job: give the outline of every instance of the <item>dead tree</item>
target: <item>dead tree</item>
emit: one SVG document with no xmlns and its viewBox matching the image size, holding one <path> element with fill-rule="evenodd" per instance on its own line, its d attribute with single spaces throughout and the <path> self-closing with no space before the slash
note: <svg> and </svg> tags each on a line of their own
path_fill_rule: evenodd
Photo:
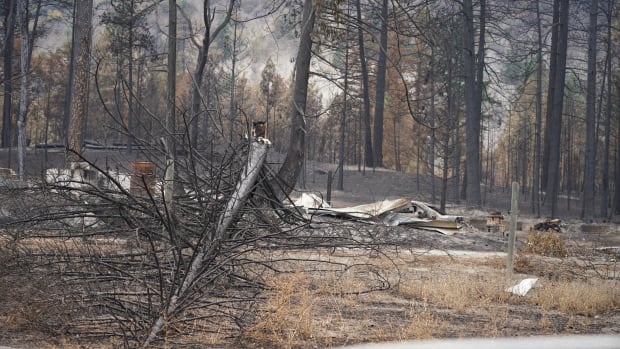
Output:
<svg viewBox="0 0 620 349">
<path fill-rule="evenodd" d="M 20 180 L 25 180 L 25 174 L 24 165 L 26 149 L 26 133 L 25 126 L 28 101 L 29 61 L 28 63 L 29 47 L 29 39 L 28 20 L 27 1 L 21 1 L 19 4 L 19 20 L 21 47 L 20 57 L 21 77 L 20 105 L 19 110 L 19 115 L 17 123 L 18 129 L 18 172 Z"/>
<path fill-rule="evenodd" d="M 304 4 L 302 20 L 302 29 L 295 67 L 295 77 L 290 110 L 291 130 L 290 142 L 286 157 L 278 173 L 278 179 L 283 183 L 282 188 L 282 194 L 287 195 L 292 191 L 300 176 L 305 155 L 306 121 L 306 110 L 308 83 L 312 50 L 312 34 L 314 27 L 316 15 L 316 10 L 311 0 L 305 0 Z"/>
</svg>

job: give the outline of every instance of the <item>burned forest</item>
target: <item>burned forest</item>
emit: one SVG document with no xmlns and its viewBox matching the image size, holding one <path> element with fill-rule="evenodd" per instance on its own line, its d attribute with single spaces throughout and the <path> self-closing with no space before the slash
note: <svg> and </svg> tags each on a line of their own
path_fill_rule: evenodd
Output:
<svg viewBox="0 0 620 349">
<path fill-rule="evenodd" d="M 536 347 L 547 342 L 559 347 L 615 348 L 620 341 L 620 41 L 618 3 L 614 0 L 473 1 L 335 0 L 6 0 L 0 4 L 1 95 L 2 115 L 0 149 L 0 348 L 304 348 L 418 346 L 484 347 L 490 343 Z"/>
</svg>

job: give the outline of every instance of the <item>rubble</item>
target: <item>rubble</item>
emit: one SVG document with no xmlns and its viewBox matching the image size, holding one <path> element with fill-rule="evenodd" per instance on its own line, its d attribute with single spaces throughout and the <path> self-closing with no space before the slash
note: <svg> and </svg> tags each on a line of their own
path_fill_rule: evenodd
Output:
<svg viewBox="0 0 620 349">
<path fill-rule="evenodd" d="M 552 230 L 557 232 L 560 233 L 562 232 L 561 224 L 561 220 L 559 219 L 548 219 L 543 222 L 540 222 L 534 225 L 534 230 L 541 232 L 547 232 Z"/>
<path fill-rule="evenodd" d="M 319 195 L 312 193 L 302 193 L 301 197 L 293 202 L 294 206 L 298 207 L 313 208 L 327 208 L 332 207 L 328 203 L 323 200 Z"/>
<path fill-rule="evenodd" d="M 454 234 L 462 227 L 463 217 L 443 214 L 429 204 L 407 198 L 400 198 L 389 200 L 384 200 L 366 204 L 348 207 L 331 207 L 323 201 L 321 197 L 315 194 L 304 194 L 293 204 L 305 211 L 308 219 L 324 216 L 360 221 L 371 224 L 383 224 L 389 226 L 405 225 L 434 231 L 448 235 Z"/>
<path fill-rule="evenodd" d="M 130 191 L 132 187 L 132 174 L 116 171 L 112 171 L 104 173 L 92 169 L 86 164 L 76 165 L 66 168 L 51 168 L 46 170 L 45 179 L 46 183 L 73 189 L 84 189 L 93 186 L 107 190 L 122 191 Z M 156 181 L 153 191 L 157 192 L 157 186 L 162 185 Z"/>
<path fill-rule="evenodd" d="M 7 168 L 0 168 L 0 188 L 15 189 L 19 189 L 28 187 L 28 182 L 20 181 L 16 173 L 13 169 Z"/>
</svg>

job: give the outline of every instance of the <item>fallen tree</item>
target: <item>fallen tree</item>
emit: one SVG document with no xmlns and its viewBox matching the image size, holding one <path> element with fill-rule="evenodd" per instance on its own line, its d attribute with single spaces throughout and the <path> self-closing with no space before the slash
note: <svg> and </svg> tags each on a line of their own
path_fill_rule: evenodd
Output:
<svg viewBox="0 0 620 349">
<path fill-rule="evenodd" d="M 299 271 L 284 251 L 329 249 L 340 246 L 354 248 L 356 256 L 374 250 L 374 243 L 331 231 L 306 229 L 310 222 L 300 215 L 291 203 L 278 200 L 272 187 L 274 173 L 265 162 L 269 145 L 249 140 L 229 148 L 225 153 L 204 155 L 190 147 L 185 156 L 176 158 L 176 179 L 182 189 L 174 192 L 171 205 L 164 199 L 162 182 L 143 174 L 128 180 L 126 172 L 84 160 L 73 168 L 60 171 L 48 171 L 48 177 L 9 195 L 14 202 L 4 207 L 9 218 L 4 222 L 0 248 L 19 260 L 27 261 L 28 271 L 22 277 L 34 280 L 54 279 L 52 295 L 61 294 L 67 310 L 60 322 L 56 317 L 36 326 L 48 328 L 54 336 L 62 334 L 82 338 L 114 340 L 125 347 L 148 346 L 166 343 L 188 344 L 195 333 L 213 333 L 236 337 L 253 319 L 255 306 L 268 284 L 264 280 L 282 272 Z M 314 270 L 368 270 L 365 277 L 377 279 L 370 290 L 354 290 L 358 293 L 388 288 L 392 285 L 365 263 L 357 266 L 353 260 L 347 265 L 326 261 L 312 263 Z M 165 156 L 150 156 L 158 175 L 165 172 Z"/>
<path fill-rule="evenodd" d="M 165 307 L 152 326 L 150 332 L 143 345 L 145 348 L 161 333 L 166 320 L 186 308 L 182 305 L 187 303 L 187 298 L 191 297 L 192 289 L 200 286 L 199 281 L 213 258 L 221 247 L 221 243 L 229 239 L 228 230 L 234 219 L 244 205 L 253 190 L 267 154 L 267 143 L 251 142 L 246 165 L 241 172 L 239 180 L 228 200 L 224 209 L 220 214 L 216 225 L 212 231 L 200 237 L 195 250 L 189 262 L 189 267 L 181 282 L 174 285 Z"/>
</svg>

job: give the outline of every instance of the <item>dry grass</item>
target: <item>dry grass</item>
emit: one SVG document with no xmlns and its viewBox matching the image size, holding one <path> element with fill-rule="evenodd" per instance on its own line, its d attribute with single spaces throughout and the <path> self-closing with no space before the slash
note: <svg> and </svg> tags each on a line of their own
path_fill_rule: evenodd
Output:
<svg viewBox="0 0 620 349">
<path fill-rule="evenodd" d="M 311 279 L 301 272 L 291 274 L 284 274 L 273 277 L 268 281 L 269 290 L 266 294 L 267 300 L 259 309 L 261 314 L 253 325 L 245 331 L 244 338 L 251 338 L 255 344 L 262 343 L 274 347 L 284 348 L 291 347 L 297 343 L 310 340 L 320 327 L 315 319 L 316 307 L 316 298 L 319 290 L 312 286 Z"/>
<path fill-rule="evenodd" d="M 462 312 L 474 306 L 481 306 L 490 302 L 501 302 L 506 300 L 509 296 L 504 290 L 504 281 L 502 276 L 496 273 L 489 275 L 488 273 L 482 274 L 458 271 L 444 271 L 421 276 L 417 279 L 405 281 L 400 284 L 396 291 L 398 295 L 407 299 L 412 299 L 426 303 L 427 302 L 458 312 Z"/>
<path fill-rule="evenodd" d="M 436 337 L 440 335 L 442 330 L 443 322 L 436 313 L 431 310 L 428 303 L 423 303 L 420 307 L 412 306 L 408 313 L 408 322 L 403 330 L 403 339 L 428 339 Z"/>
<path fill-rule="evenodd" d="M 502 258 L 453 258 L 445 256 L 423 256 L 399 255 L 390 259 L 390 263 L 378 261 L 380 268 L 398 267 L 401 277 L 400 283 L 390 291 L 365 294 L 347 294 L 347 290 L 358 290 L 364 287 L 362 278 L 354 272 L 327 273 L 323 275 L 296 273 L 273 277 L 272 288 L 262 309 L 263 314 L 244 335 L 245 341 L 257 347 L 290 348 L 324 347 L 361 342 L 391 341 L 461 336 L 500 336 L 523 334 L 523 328 L 532 328 L 531 334 L 562 332 L 564 327 L 557 324 L 589 323 L 583 318 L 619 309 L 617 283 L 580 280 L 561 282 L 541 279 L 542 287 L 534 289 L 527 297 L 515 296 L 505 291 L 506 283 Z M 578 330 L 588 332 L 588 325 L 580 325 Z"/>
<path fill-rule="evenodd" d="M 541 277 L 541 287 L 533 289 L 525 298 L 505 292 L 504 259 L 499 257 L 481 258 L 394 253 L 376 256 L 346 255 L 346 251 L 329 254 L 316 251 L 288 251 L 280 257 L 287 261 L 277 266 L 293 272 L 274 275 L 267 279 L 267 291 L 253 313 L 256 317 L 239 338 L 232 340 L 229 333 L 199 333 L 188 328 L 184 329 L 184 339 L 212 347 L 287 348 L 304 348 L 327 347 L 366 342 L 391 341 L 448 337 L 529 335 L 548 333 L 591 333 L 597 321 L 602 322 L 602 318 L 620 319 L 620 284 L 616 281 L 569 277 L 565 269 L 554 269 L 554 278 Z M 57 310 L 40 303 L 32 304 L 19 300 L 18 292 L 38 295 L 34 283 L 27 288 L 25 284 L 11 294 L 5 292 L 3 302 L 9 297 L 14 309 L 21 307 L 20 311 L 0 314 L 0 325 L 17 332 L 27 331 L 50 322 L 46 314 Z M 393 285 L 389 292 L 365 292 L 377 286 L 377 272 Z M 335 262 L 329 267 L 312 262 L 311 258 Z M 542 260 L 561 260 L 547 257 L 534 256 Z M 70 347 L 73 342 L 67 339 L 62 346 Z M 536 266 L 543 269 L 546 263 L 540 262 Z"/>
<path fill-rule="evenodd" d="M 576 314 L 590 316 L 594 316 L 609 311 L 620 309 L 620 284 L 616 281 L 613 282 L 604 280 L 593 280 L 591 281 L 568 281 L 550 282 L 546 283 L 541 287 L 536 289 L 531 298 L 529 298 L 530 303 L 539 305 L 545 309 L 555 309 L 567 314 Z"/>
</svg>

